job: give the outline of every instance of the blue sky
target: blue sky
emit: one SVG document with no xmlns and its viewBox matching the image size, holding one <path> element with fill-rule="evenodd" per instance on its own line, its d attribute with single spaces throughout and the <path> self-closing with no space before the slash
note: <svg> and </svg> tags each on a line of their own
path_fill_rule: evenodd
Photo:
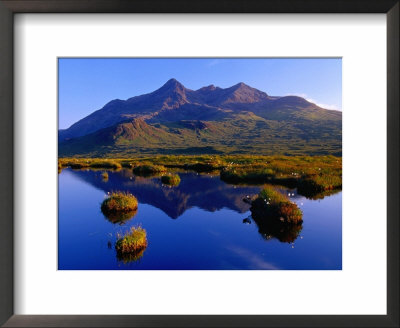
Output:
<svg viewBox="0 0 400 328">
<path fill-rule="evenodd" d="M 99 58 L 59 58 L 59 128 L 63 129 L 68 127 L 80 119 L 101 108 L 108 102 L 114 99 L 125 99 L 138 95 L 151 92 L 159 88 L 170 78 L 174 78 L 181 82 L 185 87 L 194 90 L 212 84 L 224 88 L 243 82 L 273 96 L 298 95 L 325 108 L 341 110 L 342 106 L 342 68 L 341 59 L 335 58 L 313 59 L 268 58 L 260 59 L 232 59 L 210 58 L 171 59 Z"/>
</svg>

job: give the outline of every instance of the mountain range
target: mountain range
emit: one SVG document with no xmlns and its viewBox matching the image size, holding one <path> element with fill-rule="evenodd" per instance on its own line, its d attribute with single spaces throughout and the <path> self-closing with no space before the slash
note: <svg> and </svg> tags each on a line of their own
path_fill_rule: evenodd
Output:
<svg viewBox="0 0 400 328">
<path fill-rule="evenodd" d="M 273 96 L 242 83 L 226 88 L 222 88 L 211 85 L 195 90 L 188 89 L 175 79 L 170 79 L 160 88 L 153 92 L 124 100 L 116 99 L 109 102 L 103 107 L 75 123 L 67 129 L 59 130 L 59 156 L 64 157 L 68 156 L 109 157 L 124 157 L 145 154 L 202 154 L 206 153 L 253 154 L 280 154 L 293 155 L 298 154 L 317 155 L 326 154 L 341 155 L 342 143 L 342 112 L 325 109 L 298 96 Z"/>
</svg>

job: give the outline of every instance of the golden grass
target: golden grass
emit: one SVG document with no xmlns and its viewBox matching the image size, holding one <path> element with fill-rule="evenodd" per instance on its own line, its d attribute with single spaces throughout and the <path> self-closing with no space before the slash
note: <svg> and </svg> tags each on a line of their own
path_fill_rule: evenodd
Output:
<svg viewBox="0 0 400 328">
<path fill-rule="evenodd" d="M 149 164 L 145 165 L 139 165 L 133 168 L 133 173 L 137 175 L 145 175 L 143 176 L 149 175 L 153 175 L 167 172 L 167 170 L 164 166 L 160 165 L 154 165 Z"/>
<path fill-rule="evenodd" d="M 88 158 L 59 158 L 59 166 L 63 168 L 68 166 L 76 169 L 83 168 L 97 168 L 101 167 L 117 169 L 121 167 L 132 168 L 135 175 L 150 176 L 164 175 L 170 168 L 178 168 L 200 172 L 219 171 L 221 179 L 228 183 L 267 184 L 281 185 L 293 188 L 297 187 L 299 193 L 308 197 L 331 190 L 340 190 L 342 186 L 342 158 L 333 156 L 288 156 L 228 155 L 201 155 L 195 156 L 160 155 L 156 156 L 140 156 L 133 158 L 114 158 L 110 159 Z"/>
<path fill-rule="evenodd" d="M 141 251 L 146 248 L 148 244 L 147 241 L 147 235 L 146 230 L 140 227 L 132 227 L 131 230 L 124 235 L 117 235 L 118 239 L 116 242 L 115 247 L 118 254 L 133 254 Z"/>
<path fill-rule="evenodd" d="M 271 186 L 265 186 L 256 199 L 252 203 L 252 213 L 255 212 L 258 217 L 265 216 L 265 219 L 273 220 L 279 223 L 286 224 L 298 224 L 302 222 L 302 212 L 295 203 L 290 201 L 288 197 L 284 195 Z"/>
<path fill-rule="evenodd" d="M 138 202 L 136 198 L 131 194 L 123 192 L 113 192 L 109 197 L 104 200 L 101 206 L 101 211 L 105 214 L 124 212 L 129 212 L 137 210 L 138 206 Z"/>
</svg>

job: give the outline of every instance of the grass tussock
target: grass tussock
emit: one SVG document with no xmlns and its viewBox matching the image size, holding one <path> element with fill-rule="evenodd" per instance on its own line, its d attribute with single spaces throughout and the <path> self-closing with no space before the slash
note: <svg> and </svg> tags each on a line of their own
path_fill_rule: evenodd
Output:
<svg viewBox="0 0 400 328">
<path fill-rule="evenodd" d="M 110 160 L 95 160 L 91 162 L 90 163 L 90 167 L 95 168 L 100 168 L 117 169 L 121 169 L 122 167 L 122 166 L 118 161 Z"/>
<path fill-rule="evenodd" d="M 109 176 L 107 172 L 103 172 L 101 175 L 103 181 L 108 181 L 109 177 Z"/>
<path fill-rule="evenodd" d="M 134 254 L 143 250 L 147 247 L 148 243 L 147 242 L 147 235 L 146 230 L 140 227 L 132 227 L 131 230 L 124 235 L 119 235 L 115 245 L 115 249 L 116 249 L 118 254 Z"/>
<path fill-rule="evenodd" d="M 132 160 L 128 160 L 130 159 L 126 160 L 120 160 L 119 162 L 123 168 L 133 169 L 132 168 L 137 164 L 136 161 Z"/>
<path fill-rule="evenodd" d="M 104 200 L 101 206 L 102 212 L 106 215 L 110 215 L 110 214 L 136 211 L 138 207 L 138 202 L 136 198 L 131 194 L 123 192 L 113 192 L 109 197 Z"/>
<path fill-rule="evenodd" d="M 298 188 L 298 192 L 304 195 L 309 195 L 311 196 L 319 193 L 323 193 L 329 191 L 337 190 L 342 188 L 342 180 L 341 176 L 335 175 L 325 174 L 323 175 L 317 175 L 307 176 L 299 180 Z"/>
<path fill-rule="evenodd" d="M 171 186 L 177 186 L 180 184 L 181 180 L 179 176 L 180 175 L 175 174 L 171 174 L 169 175 L 165 175 L 161 177 L 161 180 L 163 184 Z"/>
<path fill-rule="evenodd" d="M 183 167 L 187 170 L 192 170 L 200 173 L 201 172 L 209 172 L 221 169 L 224 167 L 221 167 L 220 163 L 202 163 L 196 162 L 198 163 L 189 163 L 184 165 Z"/>
<path fill-rule="evenodd" d="M 224 168 L 220 173 L 221 180 L 232 183 L 255 183 L 260 184 L 268 182 L 274 175 L 274 171 L 270 168 L 263 166 L 254 166 L 248 167 L 234 167 Z"/>
<path fill-rule="evenodd" d="M 154 165 L 148 164 L 146 165 L 139 165 L 133 168 L 133 172 L 134 174 L 144 176 L 155 175 L 167 172 L 167 168 L 161 165 Z"/>
<path fill-rule="evenodd" d="M 267 220 L 270 220 L 283 225 L 286 224 L 298 224 L 302 223 L 302 213 L 296 204 L 290 201 L 289 198 L 270 186 L 266 186 L 260 193 L 257 198 L 252 201 L 252 205 L 251 210 L 253 215 L 259 217 L 263 217 Z"/>
<path fill-rule="evenodd" d="M 69 166 L 73 169 L 80 169 L 87 168 L 90 166 L 84 163 L 71 163 Z"/>
</svg>

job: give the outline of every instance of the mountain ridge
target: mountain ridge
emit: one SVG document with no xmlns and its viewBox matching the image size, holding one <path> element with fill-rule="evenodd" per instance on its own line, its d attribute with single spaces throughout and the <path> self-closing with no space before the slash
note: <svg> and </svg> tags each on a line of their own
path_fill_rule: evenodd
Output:
<svg viewBox="0 0 400 328">
<path fill-rule="evenodd" d="M 99 109 L 64 130 L 59 130 L 59 149 L 61 155 L 93 154 L 97 156 L 114 152 L 118 149 L 119 153 L 134 153 L 140 150 L 150 153 L 164 149 L 173 152 L 179 148 L 183 152 L 187 149 L 213 149 L 217 151 L 250 152 L 254 149 L 266 152 L 269 146 L 275 151 L 279 151 L 278 144 L 282 145 L 281 153 L 291 152 L 304 146 L 305 152 L 324 153 L 324 145 L 327 153 L 341 153 L 341 132 L 342 112 L 324 109 L 299 96 L 270 96 L 266 93 L 240 82 L 228 88 L 222 88 L 211 85 L 194 90 L 189 89 L 175 79 L 170 79 L 158 89 L 150 93 L 129 98 L 125 100 L 115 99 L 109 102 Z"/>
<path fill-rule="evenodd" d="M 213 86 L 205 87 L 195 90 L 187 89 L 180 82 L 175 79 L 170 79 L 160 88 L 150 93 L 129 98 L 126 100 L 115 99 L 105 104 L 102 108 L 73 124 L 69 128 L 61 130 L 59 137 L 61 141 L 66 139 L 85 135 L 100 129 L 134 117 L 155 118 L 159 113 L 169 109 L 176 109 L 182 106 L 190 104 L 194 107 L 204 108 L 209 106 L 214 112 L 219 110 L 220 116 L 229 116 L 224 114 L 228 110 L 249 109 L 249 105 L 254 105 L 265 108 L 275 108 L 273 102 L 277 101 L 281 104 L 285 99 L 289 99 L 296 96 L 282 97 L 271 97 L 266 93 L 251 87 L 242 82 L 228 88 L 221 88 Z M 320 108 L 301 97 L 296 97 L 306 104 L 310 107 Z M 297 105 L 292 103 L 292 107 Z"/>
</svg>

